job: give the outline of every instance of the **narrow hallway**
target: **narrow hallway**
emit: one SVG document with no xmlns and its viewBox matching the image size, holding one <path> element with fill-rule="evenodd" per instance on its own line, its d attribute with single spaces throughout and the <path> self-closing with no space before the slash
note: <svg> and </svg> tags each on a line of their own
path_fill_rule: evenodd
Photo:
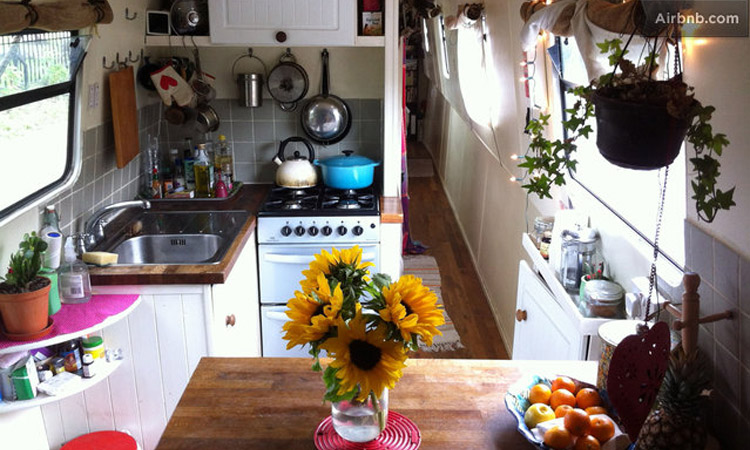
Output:
<svg viewBox="0 0 750 450">
<path fill-rule="evenodd" d="M 409 218 L 412 238 L 428 247 L 425 254 L 435 257 L 440 269 L 442 297 L 448 312 L 460 336 L 464 348 L 434 353 L 418 352 L 425 357 L 484 359 L 509 359 L 487 298 L 483 291 L 470 254 L 439 178 L 430 164 L 432 160 L 426 148 L 420 142 L 409 142 L 408 155 L 410 162 L 409 195 Z"/>
</svg>

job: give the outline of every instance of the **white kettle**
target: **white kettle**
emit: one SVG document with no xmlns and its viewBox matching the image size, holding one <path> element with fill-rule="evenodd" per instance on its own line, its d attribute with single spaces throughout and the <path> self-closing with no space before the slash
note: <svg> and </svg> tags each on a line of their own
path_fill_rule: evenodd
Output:
<svg viewBox="0 0 750 450">
<path fill-rule="evenodd" d="M 310 142 L 306 139 L 302 137 L 291 137 L 281 142 L 278 153 L 272 160 L 279 166 L 276 172 L 275 182 L 279 186 L 287 188 L 308 188 L 317 185 L 318 180 L 316 167 L 313 165 L 314 155 L 314 150 Z M 284 152 L 286 147 L 289 142 L 301 142 L 307 147 L 309 154 L 309 158 L 300 155 L 299 151 L 295 151 L 293 159 L 285 159 Z"/>
</svg>

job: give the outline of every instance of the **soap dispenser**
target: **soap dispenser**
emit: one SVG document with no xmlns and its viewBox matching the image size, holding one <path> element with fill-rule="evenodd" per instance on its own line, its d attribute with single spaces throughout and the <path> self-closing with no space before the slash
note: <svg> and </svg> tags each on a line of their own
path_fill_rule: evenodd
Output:
<svg viewBox="0 0 750 450">
<path fill-rule="evenodd" d="M 64 263 L 58 273 L 58 284 L 60 299 L 63 304 L 72 304 L 85 303 L 89 301 L 91 297 L 91 285 L 89 273 L 87 265 L 77 257 L 74 244 L 74 240 L 71 235 L 66 241 L 64 248 Z"/>
</svg>

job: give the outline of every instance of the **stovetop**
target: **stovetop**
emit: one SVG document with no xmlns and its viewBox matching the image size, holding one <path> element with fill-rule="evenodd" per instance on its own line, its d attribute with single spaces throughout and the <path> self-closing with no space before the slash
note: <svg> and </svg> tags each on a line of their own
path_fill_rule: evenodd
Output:
<svg viewBox="0 0 750 450">
<path fill-rule="evenodd" d="M 259 216 L 273 217 L 302 216 L 360 216 L 379 215 L 379 196 L 374 187 L 355 190 L 339 190 L 319 185 L 314 187 L 302 189 L 292 189 L 276 186 L 269 192 L 258 213 Z"/>
</svg>

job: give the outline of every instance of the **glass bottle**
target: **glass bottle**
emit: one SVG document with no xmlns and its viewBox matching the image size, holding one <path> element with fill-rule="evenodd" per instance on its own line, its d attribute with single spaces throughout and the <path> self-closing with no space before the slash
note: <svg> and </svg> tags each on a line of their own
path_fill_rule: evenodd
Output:
<svg viewBox="0 0 750 450">
<path fill-rule="evenodd" d="M 201 198 L 212 198 L 211 181 L 213 169 L 212 165 L 206 152 L 205 144 L 199 144 L 195 161 L 193 166 L 195 175 L 195 183 L 196 197 Z"/>
<path fill-rule="evenodd" d="M 64 251 L 64 263 L 59 271 L 58 278 L 58 285 L 61 302 L 65 304 L 87 303 L 91 297 L 91 285 L 89 273 L 87 265 L 77 258 L 74 246 L 73 237 L 71 236 L 66 241 Z"/>
<path fill-rule="evenodd" d="M 173 182 L 173 186 L 176 193 L 177 192 L 182 191 L 186 189 L 186 182 L 184 174 L 184 167 L 181 159 L 177 158 L 175 161 Z"/>
<path fill-rule="evenodd" d="M 219 135 L 219 149 L 217 165 L 221 169 L 223 180 L 227 190 L 230 191 L 233 187 L 234 182 L 233 167 L 233 156 L 232 149 L 224 135 Z"/>
</svg>

